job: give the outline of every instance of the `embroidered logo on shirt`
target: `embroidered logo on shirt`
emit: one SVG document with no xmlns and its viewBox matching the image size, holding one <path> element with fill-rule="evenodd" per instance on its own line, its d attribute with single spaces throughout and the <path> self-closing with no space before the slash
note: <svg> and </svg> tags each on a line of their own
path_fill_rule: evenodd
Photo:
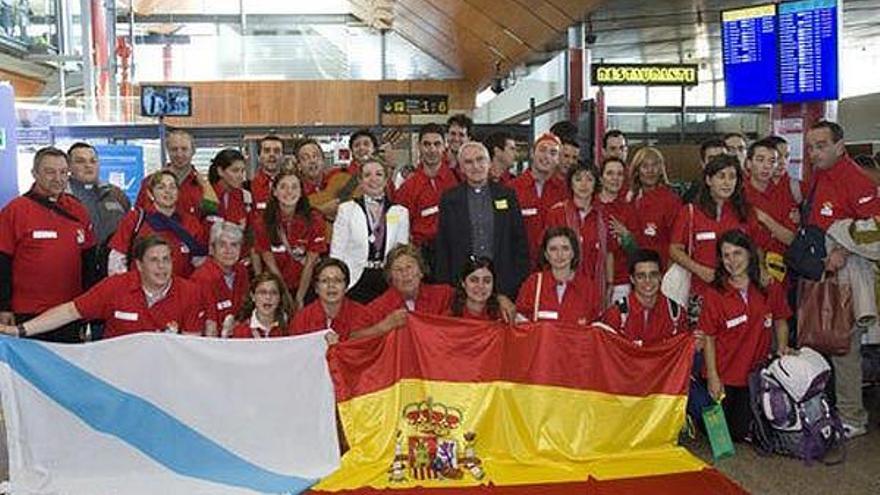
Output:
<svg viewBox="0 0 880 495">
<path fill-rule="evenodd" d="M 121 320 L 128 321 L 138 321 L 139 317 L 138 313 L 121 311 L 114 311 L 114 318 Z"/>
<path fill-rule="evenodd" d="M 697 232 L 694 238 L 698 241 L 716 240 L 716 233 L 713 231 L 707 231 L 703 232 Z"/>
<path fill-rule="evenodd" d="M 869 202 L 875 198 L 875 196 L 865 196 L 858 199 L 858 204 L 864 204 Z"/>
<path fill-rule="evenodd" d="M 645 228 L 643 233 L 647 236 L 653 237 L 657 235 L 657 225 L 653 223 L 648 223 Z"/>
<path fill-rule="evenodd" d="M 833 203 L 829 201 L 825 201 L 827 202 L 824 202 L 822 207 L 820 211 L 820 215 L 828 217 L 830 217 L 834 216 L 833 205 Z"/>
<path fill-rule="evenodd" d="M 773 323 L 772 314 L 768 313 L 765 317 L 764 326 L 766 328 L 771 328 Z"/>
<path fill-rule="evenodd" d="M 81 245 L 85 243 L 85 231 L 82 229 L 77 229 L 76 234 L 76 240 L 77 244 Z"/>
</svg>

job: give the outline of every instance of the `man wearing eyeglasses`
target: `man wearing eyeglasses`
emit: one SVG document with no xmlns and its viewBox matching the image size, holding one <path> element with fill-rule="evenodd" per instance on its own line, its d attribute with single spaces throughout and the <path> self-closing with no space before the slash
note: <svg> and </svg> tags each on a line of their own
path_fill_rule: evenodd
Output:
<svg viewBox="0 0 880 495">
<path fill-rule="evenodd" d="M 660 256 L 655 250 L 638 250 L 630 259 L 629 268 L 630 279 L 634 290 L 627 298 L 619 300 L 608 309 L 602 319 L 604 323 L 610 326 L 621 335 L 640 345 L 651 344 L 673 336 L 685 330 L 686 314 L 678 305 L 661 294 L 659 289 L 662 275 Z"/>
<path fill-rule="evenodd" d="M 30 191 L 13 200 L 0 211 L 0 325 L 18 325 L 50 308 L 79 296 L 90 285 L 94 278 L 93 267 L 96 241 L 88 210 L 73 196 L 65 192 L 68 186 L 69 166 L 68 156 L 58 148 L 48 147 L 38 150 L 34 158 L 32 172 L 35 182 Z M 75 322 L 40 336 L 41 340 L 60 342 L 81 342 L 79 323 Z"/>
</svg>

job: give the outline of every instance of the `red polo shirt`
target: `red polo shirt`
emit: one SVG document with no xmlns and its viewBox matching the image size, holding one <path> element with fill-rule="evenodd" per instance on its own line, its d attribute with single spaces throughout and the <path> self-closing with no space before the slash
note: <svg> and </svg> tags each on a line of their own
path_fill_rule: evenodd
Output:
<svg viewBox="0 0 880 495">
<path fill-rule="evenodd" d="M 761 191 L 754 186 L 751 181 L 747 179 L 744 189 L 747 201 L 752 207 L 762 210 L 789 230 L 795 231 L 797 227 L 796 222 L 798 207 L 792 196 L 788 181 L 784 183 L 785 187 L 769 184 L 765 191 Z M 773 238 L 769 230 L 759 222 L 759 227 L 763 234 L 763 245 L 758 246 L 768 252 L 785 253 L 786 245 L 777 239 Z"/>
<path fill-rule="evenodd" d="M 290 324 L 290 334 L 299 335 L 331 328 L 336 332 L 341 342 L 348 339 L 356 321 L 363 318 L 362 313 L 366 310 L 364 306 L 346 297 L 342 301 L 339 312 L 335 318 L 328 318 L 325 312 L 324 307 L 320 300 L 316 300 L 297 312 Z"/>
<path fill-rule="evenodd" d="M 252 194 L 248 191 L 244 189 L 234 189 L 227 187 L 218 181 L 213 187 L 218 198 L 218 208 L 216 213 L 207 217 L 208 221 L 212 223 L 218 219 L 222 219 L 229 222 L 235 223 L 246 229 L 250 222 L 252 213 L 254 209 L 253 204 Z"/>
<path fill-rule="evenodd" d="M 580 325 L 586 325 L 597 319 L 601 310 L 602 302 L 593 284 L 583 273 L 577 273 L 573 279 L 567 283 L 562 299 L 558 297 L 558 288 L 559 284 L 554 278 L 550 269 L 530 274 L 520 289 L 516 303 L 517 311 L 532 321 L 535 321 L 535 297 L 539 296 L 537 320 L 553 320 Z M 538 288 L 539 273 L 541 277 L 541 284 Z"/>
<path fill-rule="evenodd" d="M 251 318 L 248 318 L 248 320 L 240 322 L 233 327 L 231 338 L 239 339 L 252 338 L 250 339 L 258 338 L 262 338 L 262 330 L 258 331 L 256 336 L 254 330 L 256 328 L 251 326 Z M 268 337 L 273 338 L 288 336 L 282 332 L 282 327 L 275 322 L 270 329 Z"/>
<path fill-rule="evenodd" d="M 310 252 L 324 255 L 328 250 L 328 244 L 326 238 L 327 226 L 319 211 L 312 209 L 309 223 L 300 214 L 282 221 L 280 227 L 287 240 L 290 250 L 282 243 L 272 244 L 270 240 L 265 222 L 261 215 L 256 216 L 253 226 L 256 252 L 261 253 L 268 252 L 272 253 L 284 280 L 291 292 L 295 292 L 300 282 L 300 277 L 306 255 Z"/>
<path fill-rule="evenodd" d="M 582 220 L 578 209 L 570 199 L 553 206 L 548 212 L 546 224 L 547 227 L 566 226 L 579 233 L 581 260 L 578 270 L 589 278 L 605 277 L 605 261 L 601 256 L 601 246 L 602 236 L 607 245 L 608 239 L 607 220 L 603 217 L 601 212 L 594 205 Z"/>
<path fill-rule="evenodd" d="M 715 268 L 717 259 L 716 248 L 717 240 L 728 230 L 739 229 L 748 235 L 758 247 L 766 243 L 766 234 L 761 230 L 753 211 L 750 210 L 745 222 L 741 222 L 730 202 L 725 202 L 719 218 L 713 218 L 706 215 L 697 205 L 693 205 L 693 231 L 689 230 L 690 218 L 690 205 L 684 205 L 679 212 L 673 228 L 671 243 L 682 244 L 687 251 L 691 239 L 693 239 L 693 252 L 688 254 L 694 261 L 708 267 Z M 695 275 L 692 279 L 692 293 L 701 293 L 708 285 Z"/>
<path fill-rule="evenodd" d="M 232 289 L 227 285 L 224 275 L 224 270 L 213 257 L 209 257 L 200 267 L 195 270 L 189 279 L 201 288 L 207 313 L 206 318 L 215 322 L 219 325 L 223 322 L 227 315 L 234 315 L 240 309 L 249 290 L 250 281 L 247 267 L 241 263 L 236 263 L 233 268 L 234 276 Z"/>
<path fill-rule="evenodd" d="M 615 219 L 623 223 L 630 232 L 635 236 L 637 228 L 635 211 L 633 205 L 624 201 L 625 195 L 622 193 L 610 203 L 601 203 L 597 194 L 595 202 L 602 210 L 605 218 L 610 219 Z M 609 240 L 608 248 L 614 256 L 614 276 L 613 280 L 615 285 L 629 283 L 628 268 L 628 255 L 621 245 L 617 236 L 613 234 L 610 223 L 608 224 Z"/>
<path fill-rule="evenodd" d="M 273 178 L 264 172 L 262 168 L 259 168 L 250 183 L 250 188 L 255 210 L 262 212 L 266 207 L 272 192 L 272 186 Z"/>
<path fill-rule="evenodd" d="M 547 179 L 544 183 L 542 192 L 539 196 L 536 186 L 537 182 L 530 168 L 509 183 L 509 187 L 515 191 L 520 208 L 527 237 L 531 267 L 536 267 L 540 252 L 542 237 L 546 224 L 546 219 L 548 212 L 552 206 L 568 198 L 568 192 L 564 182 L 554 175 Z"/>
<path fill-rule="evenodd" d="M 393 287 L 389 287 L 382 295 L 372 301 L 356 322 L 353 328 L 358 330 L 369 327 L 381 321 L 392 312 L 398 309 L 407 309 L 405 301 L 399 292 Z M 440 284 L 433 285 L 424 283 L 420 285 L 415 304 L 414 311 L 428 314 L 441 315 L 445 314 L 451 306 L 454 295 L 454 290 L 451 286 Z"/>
<path fill-rule="evenodd" d="M 16 313 L 35 314 L 72 299 L 83 292 L 81 274 L 82 270 L 81 257 L 82 252 L 94 246 L 96 241 L 88 210 L 73 195 L 61 194 L 56 203 L 59 207 L 80 221 L 75 221 L 59 214 L 26 197 L 15 198 L 0 211 L 0 251 L 12 258 L 12 291 L 11 310 Z"/>
<path fill-rule="evenodd" d="M 674 224 L 682 203 L 680 197 L 664 185 L 660 185 L 651 190 L 643 191 L 632 199 L 631 203 L 633 207 L 634 219 L 634 229 L 633 233 L 640 248 L 655 250 L 660 254 L 664 267 L 668 266 L 668 257 L 669 245 Z"/>
<path fill-rule="evenodd" d="M 458 180 L 449 168 L 441 164 L 436 177 L 432 178 L 425 173 L 423 165 L 419 165 L 416 171 L 410 175 L 396 192 L 393 199 L 409 210 L 410 228 L 413 243 L 420 246 L 427 242 L 432 242 L 436 236 L 439 223 L 439 205 L 442 194 L 448 190 L 458 185 Z"/>
<path fill-rule="evenodd" d="M 207 212 L 203 211 L 202 204 L 204 193 L 197 177 L 197 172 L 193 167 L 178 185 L 179 190 L 176 208 L 177 212 L 192 215 L 198 218 L 204 217 Z M 153 208 L 153 203 L 149 198 L 147 185 L 148 177 L 141 182 L 140 190 L 136 199 L 135 206 L 139 208 Z"/>
<path fill-rule="evenodd" d="M 164 297 L 148 308 L 139 271 L 133 270 L 126 273 L 113 276 L 103 280 L 87 292 L 73 300 L 75 307 L 85 320 L 105 320 L 105 339 L 138 332 L 162 331 L 170 327 L 186 333 L 202 333 L 204 329 L 204 310 L 199 287 L 191 282 L 176 276 L 172 277 L 171 286 Z"/>
<path fill-rule="evenodd" d="M 624 312 L 620 304 L 613 304 L 608 308 L 603 316 L 602 321 L 617 330 L 620 335 L 632 341 L 644 344 L 652 344 L 673 336 L 686 329 L 686 308 L 678 308 L 674 314 L 670 307 L 670 302 L 663 294 L 658 294 L 656 303 L 653 308 L 646 308 L 641 305 L 635 293 L 631 293 L 626 299 L 626 311 Z"/>
<path fill-rule="evenodd" d="M 136 235 L 138 239 L 155 233 L 168 242 L 171 249 L 174 274 L 186 278 L 193 274 L 192 255 L 190 248 L 185 244 L 170 230 L 156 232 L 145 219 Z M 108 245 L 112 249 L 127 255 L 129 248 L 132 244 L 131 239 L 139 219 L 140 212 L 136 209 L 127 213 L 120 222 L 115 233 L 111 238 Z M 189 234 L 203 246 L 207 246 L 207 235 L 202 224 L 195 216 L 177 211 L 175 214 L 178 221 Z"/>
<path fill-rule="evenodd" d="M 809 218 L 809 224 L 816 225 L 825 230 L 833 223 L 838 220 L 847 218 L 854 219 L 864 219 L 880 214 L 880 201 L 877 197 L 877 186 L 848 155 L 844 155 L 829 170 L 814 169 L 814 176 L 812 180 L 817 180 L 814 199 Z M 805 199 L 809 196 L 809 189 L 806 190 Z"/>
<path fill-rule="evenodd" d="M 699 319 L 698 328 L 706 334 L 715 337 L 716 366 L 722 384 L 740 387 L 747 386 L 749 373 L 766 358 L 770 351 L 775 320 L 789 319 L 792 313 L 785 299 L 785 292 L 781 284 L 771 283 L 765 295 L 754 284 L 750 284 L 745 297 L 738 289 L 728 286 L 721 290 L 713 289 L 707 290 Z"/>
</svg>

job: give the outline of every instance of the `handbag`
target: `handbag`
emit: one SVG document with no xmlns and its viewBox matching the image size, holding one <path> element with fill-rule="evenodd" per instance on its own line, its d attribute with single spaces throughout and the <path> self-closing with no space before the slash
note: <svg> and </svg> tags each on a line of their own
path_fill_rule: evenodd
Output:
<svg viewBox="0 0 880 495">
<path fill-rule="evenodd" d="M 850 353 L 852 334 L 855 321 L 852 290 L 851 285 L 839 283 L 836 277 L 832 276 L 819 281 L 800 280 L 798 288 L 799 298 L 797 313 L 798 325 L 797 329 L 798 345 L 810 347 L 824 354 L 843 355 Z"/>
<path fill-rule="evenodd" d="M 800 223 L 794 239 L 785 252 L 783 258 L 787 267 L 803 278 L 815 281 L 821 280 L 825 270 L 824 260 L 827 254 L 825 244 L 825 232 L 819 227 L 807 224 L 815 193 L 817 182 L 814 178 L 807 201 L 802 205 L 800 215 Z"/>
<path fill-rule="evenodd" d="M 683 307 L 687 307 L 690 290 L 692 273 L 684 267 L 677 263 L 672 263 L 664 275 L 661 284 L 661 293 L 669 299 Z M 694 209 L 693 204 L 689 204 L 689 217 L 688 234 L 689 242 L 688 251 L 689 256 L 693 251 L 693 229 Z"/>
<path fill-rule="evenodd" d="M 703 420 L 712 451 L 714 461 L 734 455 L 735 451 L 722 405 L 718 402 L 714 402 L 713 404 L 703 409 Z"/>
</svg>

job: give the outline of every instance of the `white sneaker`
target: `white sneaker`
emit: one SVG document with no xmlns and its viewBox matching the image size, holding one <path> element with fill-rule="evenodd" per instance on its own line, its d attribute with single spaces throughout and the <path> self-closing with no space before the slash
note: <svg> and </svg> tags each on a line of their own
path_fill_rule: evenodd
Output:
<svg viewBox="0 0 880 495">
<path fill-rule="evenodd" d="M 844 432 L 844 437 L 847 439 L 852 439 L 867 434 L 867 428 L 864 426 L 858 426 L 849 424 L 844 422 L 842 425 Z"/>
</svg>

